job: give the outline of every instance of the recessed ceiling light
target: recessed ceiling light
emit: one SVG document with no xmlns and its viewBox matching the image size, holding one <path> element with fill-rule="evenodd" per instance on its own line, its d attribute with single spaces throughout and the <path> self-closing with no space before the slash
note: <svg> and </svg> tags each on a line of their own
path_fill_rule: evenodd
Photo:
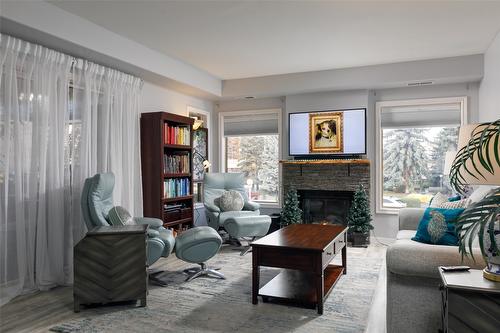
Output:
<svg viewBox="0 0 500 333">
<path fill-rule="evenodd" d="M 256 97 L 252 96 L 246 96 L 245 99 L 253 99 Z"/>
</svg>

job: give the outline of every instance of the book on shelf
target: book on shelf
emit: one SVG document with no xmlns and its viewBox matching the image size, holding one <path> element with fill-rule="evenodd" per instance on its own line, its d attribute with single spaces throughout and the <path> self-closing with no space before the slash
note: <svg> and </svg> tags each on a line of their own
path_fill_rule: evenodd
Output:
<svg viewBox="0 0 500 333">
<path fill-rule="evenodd" d="M 173 126 L 168 123 L 164 123 L 164 144 L 186 145 L 190 145 L 190 126 L 186 125 L 181 125 Z"/>
<path fill-rule="evenodd" d="M 178 178 L 176 179 L 168 179 L 164 180 L 164 198 L 170 198 L 181 197 L 190 195 L 190 178 Z"/>
<path fill-rule="evenodd" d="M 170 155 L 164 154 L 164 173 L 190 173 L 190 154 L 178 155 Z"/>
</svg>

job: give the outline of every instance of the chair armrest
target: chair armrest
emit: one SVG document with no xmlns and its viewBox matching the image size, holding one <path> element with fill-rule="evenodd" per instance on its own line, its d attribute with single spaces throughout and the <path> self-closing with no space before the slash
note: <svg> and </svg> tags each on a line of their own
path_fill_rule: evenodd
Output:
<svg viewBox="0 0 500 333">
<path fill-rule="evenodd" d="M 255 211 L 260 209 L 260 204 L 252 201 L 246 201 L 244 205 L 243 210 L 248 210 Z"/>
<path fill-rule="evenodd" d="M 163 226 L 163 222 L 161 219 L 144 217 L 134 217 L 133 219 L 136 224 L 141 225 L 147 225 L 151 228 L 153 229 L 157 229 L 162 226 Z"/>
<path fill-rule="evenodd" d="M 152 238 L 159 237 L 159 235 L 160 235 L 158 231 L 153 229 L 148 228 L 147 233 L 148 237 Z"/>
<path fill-rule="evenodd" d="M 215 212 L 217 213 L 221 212 L 220 208 L 218 207 L 214 204 L 206 203 L 204 203 L 205 208 L 209 211 L 211 212 Z"/>
<path fill-rule="evenodd" d="M 417 230 L 420 221 L 425 211 L 425 208 L 402 208 L 399 212 L 399 230 Z"/>
</svg>

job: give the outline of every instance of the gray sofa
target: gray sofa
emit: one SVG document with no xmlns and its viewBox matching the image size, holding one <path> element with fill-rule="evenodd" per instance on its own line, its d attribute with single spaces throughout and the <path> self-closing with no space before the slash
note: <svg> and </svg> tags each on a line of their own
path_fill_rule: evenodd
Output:
<svg viewBox="0 0 500 333">
<path fill-rule="evenodd" d="M 421 208 L 406 208 L 400 210 L 399 219 L 399 229 L 396 242 L 389 247 L 386 254 L 387 274 L 387 332 L 392 333 L 407 332 L 437 332 L 441 327 L 441 295 L 439 289 L 440 282 L 438 266 L 457 265 L 467 265 L 482 270 L 485 266 L 478 247 L 474 249 L 475 262 L 466 257 L 462 262 L 457 246 L 430 245 L 417 242 L 411 240 L 415 233 L 425 209 Z"/>
</svg>

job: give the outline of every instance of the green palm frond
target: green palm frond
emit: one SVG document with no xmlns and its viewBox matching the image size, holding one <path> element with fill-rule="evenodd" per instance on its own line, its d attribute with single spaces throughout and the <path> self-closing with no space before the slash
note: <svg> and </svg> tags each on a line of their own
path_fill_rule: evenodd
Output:
<svg viewBox="0 0 500 333">
<path fill-rule="evenodd" d="M 495 224 L 500 213 L 500 188 L 498 188 L 490 195 L 466 209 L 459 217 L 456 224 L 456 229 L 459 240 L 459 250 L 462 255 L 462 259 L 469 252 L 474 260 L 472 252 L 472 246 L 474 238 L 479 234 L 479 243 L 483 257 L 486 256 L 483 236 L 485 229 L 488 229 L 492 248 L 500 252 L 500 244 L 496 243 L 494 232 Z"/>
<path fill-rule="evenodd" d="M 465 176 L 468 175 L 473 177 L 478 180 L 485 178 L 484 171 L 493 174 L 500 169 L 500 149 L 493 149 L 493 156 L 488 148 L 492 143 L 494 147 L 499 147 L 500 139 L 500 119 L 488 124 L 478 125 L 485 128 L 481 131 L 474 131 L 474 134 L 469 143 L 458 151 L 450 171 L 450 185 L 462 195 L 465 191 L 465 187 L 466 183 Z M 471 161 L 471 165 L 467 165 L 467 161 Z M 473 157 L 477 155 L 477 159 Z M 480 169 L 484 169 L 481 173 Z"/>
</svg>

